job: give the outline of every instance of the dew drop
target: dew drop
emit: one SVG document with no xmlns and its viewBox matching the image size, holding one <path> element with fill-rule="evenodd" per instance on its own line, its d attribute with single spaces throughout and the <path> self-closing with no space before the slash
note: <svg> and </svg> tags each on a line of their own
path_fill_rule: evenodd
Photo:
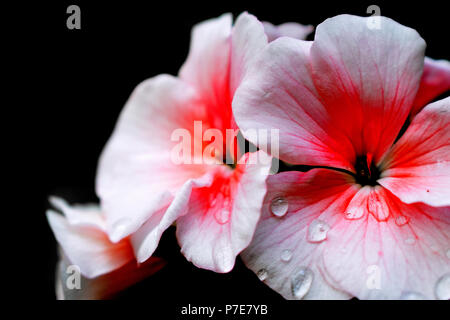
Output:
<svg viewBox="0 0 450 320">
<path fill-rule="evenodd" d="M 405 238 L 405 243 L 409 245 L 411 245 L 415 244 L 415 239 L 413 238 L 407 238 L 406 240 Z"/>
<path fill-rule="evenodd" d="M 281 254 L 281 260 L 285 262 L 289 262 L 291 260 L 292 256 L 292 251 L 287 249 L 285 250 L 283 250 Z"/>
<path fill-rule="evenodd" d="M 400 300 L 426 300 L 426 297 L 423 295 L 419 293 L 410 291 L 405 291 L 407 292 L 403 292 L 400 297 Z"/>
<path fill-rule="evenodd" d="M 364 209 L 356 207 L 354 207 L 350 209 L 349 208 L 347 212 L 345 212 L 345 218 L 349 220 L 356 220 L 362 218 L 364 214 Z"/>
<path fill-rule="evenodd" d="M 314 276 L 313 272 L 308 268 L 306 267 L 300 267 L 302 268 L 298 269 L 291 279 L 291 290 L 292 294 L 295 299 L 301 299 L 309 292 Z"/>
<path fill-rule="evenodd" d="M 284 216 L 287 213 L 288 209 L 288 203 L 286 199 L 281 197 L 277 198 L 275 198 L 272 202 L 270 208 L 271 211 L 275 216 L 280 217 Z"/>
<path fill-rule="evenodd" d="M 327 233 L 330 228 L 328 224 L 321 220 L 313 220 L 309 226 L 308 228 L 307 239 L 310 242 L 316 243 L 321 242 L 325 240 L 327 236 Z"/>
<path fill-rule="evenodd" d="M 403 226 L 409 222 L 409 218 L 405 216 L 400 215 L 395 218 L 395 223 L 399 226 Z"/>
<path fill-rule="evenodd" d="M 267 271 L 265 269 L 261 269 L 257 272 L 257 276 L 261 282 L 262 281 L 263 281 L 267 279 L 268 275 Z"/>
<path fill-rule="evenodd" d="M 230 212 L 228 209 L 224 208 L 225 209 L 220 209 L 215 212 L 215 217 L 216 221 L 220 224 L 226 224 L 229 220 L 230 216 Z"/>
<path fill-rule="evenodd" d="M 440 300 L 449 300 L 450 298 L 450 273 L 448 273 L 439 278 L 435 286 L 435 290 L 434 290 L 436 298 Z"/>
</svg>

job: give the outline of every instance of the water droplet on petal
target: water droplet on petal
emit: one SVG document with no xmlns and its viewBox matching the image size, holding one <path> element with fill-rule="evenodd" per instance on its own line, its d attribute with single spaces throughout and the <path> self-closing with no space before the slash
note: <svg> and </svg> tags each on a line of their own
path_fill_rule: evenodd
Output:
<svg viewBox="0 0 450 320">
<path fill-rule="evenodd" d="M 292 276 L 291 281 L 291 291 L 294 298 L 298 299 L 302 299 L 309 291 L 310 287 L 311 287 L 314 276 L 313 272 L 308 268 L 306 267 L 302 267 Z"/>
<path fill-rule="evenodd" d="M 291 260 L 292 256 L 292 251 L 287 249 L 285 250 L 283 250 L 281 254 L 281 260 L 285 262 L 289 262 Z"/>
<path fill-rule="evenodd" d="M 216 221 L 220 224 L 225 224 L 229 221 L 230 217 L 230 212 L 228 209 L 224 208 L 222 209 L 220 209 L 215 212 L 215 217 Z"/>
<path fill-rule="evenodd" d="M 405 243 L 409 245 L 411 245 L 415 244 L 415 239 L 413 238 L 407 238 L 406 240 L 405 238 Z"/>
<path fill-rule="evenodd" d="M 327 233 L 330 228 L 328 224 L 321 220 L 313 220 L 309 226 L 308 228 L 307 237 L 307 241 L 316 243 L 321 242 L 325 240 L 327 236 Z"/>
<path fill-rule="evenodd" d="M 267 279 L 268 275 L 267 271 L 264 269 L 260 269 L 257 273 L 257 275 L 260 281 L 263 281 Z"/>
<path fill-rule="evenodd" d="M 403 226 L 409 222 L 409 218 L 405 216 L 400 215 L 395 218 L 395 223 L 399 226 Z"/>
<path fill-rule="evenodd" d="M 449 300 L 450 298 L 450 273 L 448 273 L 439 278 L 435 286 L 435 290 L 434 290 L 436 298 L 440 300 Z"/>
<path fill-rule="evenodd" d="M 423 295 L 419 293 L 410 291 L 406 291 L 408 292 L 403 292 L 400 297 L 400 300 L 426 300 L 426 297 Z"/>
<path fill-rule="evenodd" d="M 346 212 L 344 217 L 349 220 L 356 220 L 361 218 L 364 216 L 364 212 L 365 212 L 363 207 L 356 207 L 356 206 L 346 210 L 348 211 Z"/>
<path fill-rule="evenodd" d="M 283 216 L 287 213 L 288 209 L 288 203 L 286 199 L 281 197 L 277 198 L 275 198 L 272 202 L 270 206 L 270 209 L 273 214 L 278 217 L 282 217 Z"/>
</svg>

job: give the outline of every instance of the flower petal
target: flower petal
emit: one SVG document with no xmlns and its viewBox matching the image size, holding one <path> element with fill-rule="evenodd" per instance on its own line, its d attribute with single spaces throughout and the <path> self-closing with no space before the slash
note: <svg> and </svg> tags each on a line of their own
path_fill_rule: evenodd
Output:
<svg viewBox="0 0 450 320">
<path fill-rule="evenodd" d="M 150 276 L 164 267 L 166 263 L 163 259 L 154 257 L 142 264 L 137 264 L 136 261 L 131 261 L 120 268 L 111 272 L 92 279 L 81 276 L 79 289 L 75 288 L 71 289 L 66 285 L 72 273 L 67 271 L 70 264 L 64 257 L 61 257 L 57 268 L 56 275 L 57 289 L 57 300 L 90 300 L 111 299 L 117 294 L 136 283 Z"/>
<path fill-rule="evenodd" d="M 357 187 L 350 184 L 352 179 L 350 175 L 336 171 L 321 169 L 314 169 L 306 173 L 298 172 L 285 172 L 269 177 L 268 182 L 268 192 L 265 198 L 261 218 L 256 230 L 252 243 L 241 255 L 246 265 L 259 276 L 270 287 L 287 299 L 347 299 L 351 297 L 344 291 L 330 285 L 319 268 L 317 261 L 321 259 L 321 253 L 326 245 L 326 224 L 324 227 L 325 233 L 317 234 L 317 230 L 310 230 L 311 226 L 323 221 L 331 226 L 334 220 L 339 216 L 338 212 L 343 212 L 348 201 L 357 191 Z M 310 284 L 297 285 L 297 274 L 308 269 L 313 278 Z M 279 199 L 283 199 L 287 207 L 285 214 L 281 216 L 274 210 L 274 206 Z M 313 238 L 314 242 L 307 242 L 308 236 Z M 298 295 L 299 287 L 302 294 Z"/>
<path fill-rule="evenodd" d="M 372 215 L 365 215 L 363 219 L 355 220 L 341 219 L 335 223 L 328 233 L 329 239 L 323 252 L 323 269 L 332 283 L 360 299 L 436 299 L 435 287 L 441 277 L 450 272 L 449 254 L 450 240 L 448 232 L 450 225 L 450 207 L 436 208 L 421 204 L 408 205 L 403 203 L 389 192 L 385 190 L 384 195 L 392 217 L 398 217 L 380 222 Z"/>
<path fill-rule="evenodd" d="M 414 101 L 413 108 L 411 111 L 412 116 L 416 115 L 425 105 L 438 96 L 443 93 L 450 90 L 450 62 L 446 60 L 436 60 L 426 57 L 425 58 L 424 69 L 421 80 L 420 86 Z"/>
<path fill-rule="evenodd" d="M 88 226 L 93 227 L 106 232 L 106 225 L 104 217 L 97 204 L 89 204 L 77 205 L 79 204 L 69 205 L 64 199 L 54 196 L 49 197 L 49 201 L 53 206 L 55 208 L 62 212 L 70 225 L 77 226 Z"/>
<path fill-rule="evenodd" d="M 344 132 L 351 140 L 358 155 L 371 153 L 376 164 L 394 141 L 411 110 L 414 97 L 418 89 L 423 68 L 425 43 L 415 30 L 405 27 L 386 17 L 378 17 L 379 28 L 370 24 L 373 17 L 365 18 L 348 15 L 340 15 L 326 20 L 317 27 L 314 42 L 311 49 L 311 61 L 315 86 L 332 120 L 332 124 Z"/>
<path fill-rule="evenodd" d="M 247 266 L 257 273 L 265 269 L 267 276 L 264 281 L 272 288 L 288 299 L 298 298 L 317 299 L 326 297 L 334 299 L 355 296 L 360 299 L 397 299 L 407 297 L 437 298 L 434 291 L 437 282 L 450 271 L 449 257 L 450 239 L 448 232 L 450 221 L 450 207 L 436 208 L 421 204 L 406 205 L 383 187 L 360 187 L 353 182 L 350 175 L 330 170 L 315 169 L 305 173 L 295 172 L 281 173 L 268 179 L 268 191 L 264 204 L 262 216 L 251 245 L 243 252 L 242 256 Z M 289 211 L 281 217 L 270 212 L 274 202 L 281 197 L 287 201 Z M 313 275 L 311 281 L 298 284 L 298 272 L 308 273 Z M 355 214 L 354 208 L 360 206 L 363 210 L 362 214 Z M 287 259 L 286 250 L 291 251 Z"/>
<path fill-rule="evenodd" d="M 61 215 L 51 210 L 47 210 L 47 218 L 51 228 L 58 242 L 67 256 L 71 263 L 76 265 L 80 268 L 80 272 L 87 278 L 93 278 L 110 272 L 121 267 L 130 261 L 134 260 L 134 255 L 128 240 L 125 239 L 117 243 L 113 243 L 109 240 L 107 235 L 104 230 L 89 226 L 71 225 L 68 220 Z"/>
<path fill-rule="evenodd" d="M 233 110 L 237 124 L 241 129 L 244 136 L 254 144 L 269 153 L 277 150 L 276 141 L 270 141 L 266 144 L 258 142 L 256 135 L 251 135 L 251 130 L 279 130 L 279 159 L 295 164 L 322 165 L 340 167 L 352 170 L 351 162 L 355 156 L 351 142 L 330 123 L 328 112 L 322 104 L 313 84 L 310 73 L 309 54 L 311 43 L 290 38 L 280 38 L 270 43 L 255 60 L 237 91 L 233 101 Z"/>
<path fill-rule="evenodd" d="M 289 22 L 278 25 L 273 25 L 272 23 L 264 21 L 263 24 L 265 32 L 268 38 L 269 42 L 273 41 L 278 38 L 284 36 L 302 40 L 306 39 L 306 38 L 315 28 L 311 25 L 304 25 L 297 23 L 293 22 Z"/>
<path fill-rule="evenodd" d="M 210 186 L 194 189 L 190 200 L 188 213 L 177 220 L 177 236 L 182 252 L 188 260 L 198 267 L 219 272 L 228 272 L 233 268 L 236 256 L 250 243 L 259 217 L 263 198 L 266 190 L 265 181 L 269 171 L 271 163 L 270 158 L 261 151 L 244 155 L 246 164 L 238 165 L 238 168 L 232 171 L 225 167 L 218 167 L 214 173 L 214 181 Z"/>
<path fill-rule="evenodd" d="M 191 36 L 190 50 L 186 61 L 180 70 L 179 75 L 182 80 L 190 84 L 198 90 L 200 94 L 210 105 L 215 106 L 221 105 L 223 98 L 224 92 L 229 90 L 230 49 L 232 18 L 231 14 L 224 14 L 217 18 L 204 21 L 194 26 Z"/>
<path fill-rule="evenodd" d="M 136 231 L 130 236 L 130 239 L 138 262 L 144 262 L 151 256 L 156 249 L 163 232 L 168 228 L 181 216 L 185 215 L 188 211 L 188 206 L 192 191 L 193 188 L 201 188 L 208 187 L 213 183 L 214 175 L 210 173 L 212 170 L 203 176 L 197 179 L 191 179 L 186 182 L 177 193 L 169 206 L 160 210 L 154 214 Z"/>
<path fill-rule="evenodd" d="M 450 97 L 428 105 L 413 118 L 412 122 L 404 134 L 389 152 L 382 165 L 382 175 L 379 183 L 391 191 L 405 203 L 422 202 L 432 206 L 450 206 Z"/>
<path fill-rule="evenodd" d="M 140 84 L 134 91 L 121 114 L 113 134 L 107 144 L 100 158 L 97 176 L 97 193 L 101 201 L 102 210 L 105 214 L 107 229 L 112 241 L 118 241 L 135 231 L 156 212 L 168 206 L 174 195 L 188 179 L 202 176 L 206 171 L 205 165 L 200 164 L 184 165 L 176 164 L 172 158 L 172 152 L 177 144 L 172 138 L 172 134 L 178 129 L 186 129 L 190 135 L 194 130 L 194 120 L 201 121 L 207 117 L 204 105 L 199 102 L 197 94 L 190 86 L 171 76 L 161 75 Z"/>
<path fill-rule="evenodd" d="M 264 29 L 260 21 L 258 21 L 256 17 L 246 12 L 240 14 L 232 30 L 232 39 L 231 46 L 232 50 L 231 55 L 231 97 L 234 93 L 248 69 L 251 62 L 254 58 L 264 47 L 267 43 L 267 37 L 264 32 Z"/>
</svg>

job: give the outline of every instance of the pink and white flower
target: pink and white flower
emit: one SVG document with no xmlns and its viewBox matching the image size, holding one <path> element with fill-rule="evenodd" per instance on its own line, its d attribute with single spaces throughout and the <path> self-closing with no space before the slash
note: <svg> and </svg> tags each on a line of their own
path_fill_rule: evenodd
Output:
<svg viewBox="0 0 450 320">
<path fill-rule="evenodd" d="M 270 177 L 261 218 L 251 244 L 242 254 L 245 264 L 272 288 L 288 299 L 348 298 L 353 296 L 363 299 L 394 299 L 403 298 L 448 299 L 450 275 L 450 97 L 433 103 L 423 108 L 423 104 L 449 88 L 450 73 L 447 62 L 436 62 L 426 58 L 423 76 L 425 43 L 417 32 L 381 16 L 381 29 L 367 28 L 367 18 L 342 15 L 327 20 L 318 26 L 313 42 L 281 38 L 270 43 L 256 59 L 237 91 L 233 103 L 233 109 L 238 126 L 244 131 L 248 128 L 280 129 L 280 159 L 292 164 L 312 166 L 308 172 L 284 172 Z M 411 122 L 404 134 L 396 140 L 410 114 Z"/>
<path fill-rule="evenodd" d="M 215 148 L 213 153 L 207 153 L 207 159 L 202 159 L 208 146 L 204 140 L 212 140 L 205 135 L 210 128 L 226 136 L 226 130 L 237 129 L 232 112 L 231 105 L 234 93 L 254 56 L 265 47 L 268 41 L 263 25 L 253 16 L 243 12 L 232 27 L 232 18 L 229 14 L 197 24 L 193 30 L 189 55 L 178 76 L 160 75 L 141 83 L 134 91 L 121 114 L 113 134 L 101 156 L 98 169 L 97 190 L 106 219 L 106 228 L 111 240 L 116 243 L 129 236 L 138 262 L 146 261 L 155 250 L 163 232 L 176 221 L 177 237 L 184 255 L 197 266 L 219 272 L 229 272 L 233 267 L 235 258 L 250 242 L 260 214 L 262 203 L 266 190 L 265 180 L 270 168 L 270 158 L 262 151 L 244 154 L 241 150 L 230 147 L 236 140 L 235 136 L 225 139 L 223 148 Z M 193 163 L 176 163 L 173 159 L 173 153 L 176 148 L 173 135 L 179 128 L 191 134 L 193 147 L 188 147 L 194 157 Z M 235 168 L 226 165 L 221 159 L 232 157 Z M 194 134 L 196 122 L 201 124 L 200 139 Z M 212 163 L 219 159 L 221 164 Z"/>
</svg>

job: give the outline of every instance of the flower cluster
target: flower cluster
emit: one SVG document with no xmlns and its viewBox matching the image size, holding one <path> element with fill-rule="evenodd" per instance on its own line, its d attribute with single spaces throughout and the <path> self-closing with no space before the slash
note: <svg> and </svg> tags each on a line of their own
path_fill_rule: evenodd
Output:
<svg viewBox="0 0 450 320">
<path fill-rule="evenodd" d="M 178 76 L 159 75 L 138 85 L 124 107 L 115 129 L 100 158 L 96 186 L 101 205 L 71 206 L 56 197 L 50 201 L 64 216 L 50 210 L 46 215 L 68 262 L 79 266 L 84 277 L 93 279 L 113 273 L 124 279 L 124 272 L 135 274 L 129 284 L 157 271 L 164 263 L 153 255 L 163 232 L 172 225 L 176 225 L 176 235 L 183 255 L 197 267 L 222 273 L 231 271 L 238 254 L 260 279 L 287 299 L 450 299 L 450 98 L 429 102 L 450 89 L 450 62 L 424 57 L 425 43 L 417 32 L 382 16 L 374 29 L 367 18 L 346 15 L 335 16 L 317 26 L 313 41 L 303 40 L 314 30 L 311 26 L 289 23 L 276 26 L 243 12 L 233 24 L 231 14 L 197 24 L 193 29 L 189 54 Z M 285 170 L 277 174 L 280 160 Z M 107 279 L 114 287 L 115 276 Z"/>
</svg>

